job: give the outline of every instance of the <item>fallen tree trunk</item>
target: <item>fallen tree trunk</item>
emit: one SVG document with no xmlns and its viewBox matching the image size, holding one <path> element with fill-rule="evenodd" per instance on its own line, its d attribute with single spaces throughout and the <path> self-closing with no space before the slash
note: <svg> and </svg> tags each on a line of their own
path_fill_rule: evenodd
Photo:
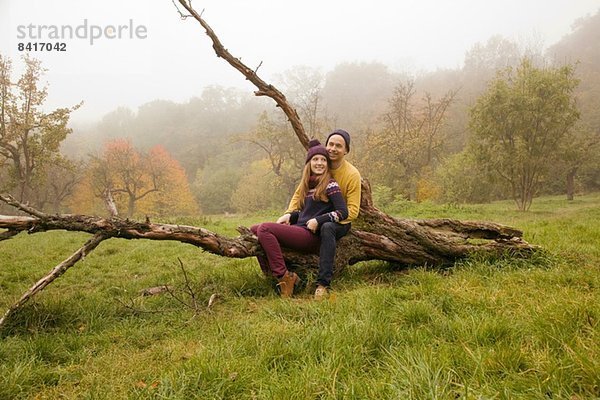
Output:
<svg viewBox="0 0 600 400">
<path fill-rule="evenodd" d="M 429 219 L 425 220 L 396 218 L 383 213 L 372 205 L 369 183 L 363 180 L 361 212 L 349 235 L 340 241 L 336 259 L 336 271 L 340 272 L 347 266 L 360 261 L 383 260 L 409 266 L 427 265 L 437 267 L 450 265 L 457 260 L 475 252 L 496 254 L 505 253 L 526 254 L 536 248 L 522 239 L 522 232 L 511 227 L 489 222 L 463 221 L 448 219 Z M 32 233 L 53 230 L 76 231 L 102 235 L 105 239 L 112 238 L 162 240 L 172 240 L 190 244 L 217 255 L 234 258 L 252 257 L 262 252 L 255 236 L 246 227 L 239 227 L 240 236 L 232 238 L 215 233 L 201 227 L 132 221 L 127 219 L 82 215 L 57 215 L 45 214 L 17 202 L 9 196 L 0 196 L 1 200 L 28 213 L 33 216 L 0 216 L 0 227 L 8 230 L 10 237 L 21 231 Z M 287 262 L 299 268 L 316 268 L 316 255 L 308 255 L 286 250 L 284 256 Z"/>
</svg>

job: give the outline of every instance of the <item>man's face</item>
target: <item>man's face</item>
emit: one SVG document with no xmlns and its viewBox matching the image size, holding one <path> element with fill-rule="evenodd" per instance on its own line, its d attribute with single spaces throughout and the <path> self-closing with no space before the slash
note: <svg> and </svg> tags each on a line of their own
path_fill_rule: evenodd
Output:
<svg viewBox="0 0 600 400">
<path fill-rule="evenodd" d="M 331 136 L 328 141 L 326 147 L 328 153 L 332 162 L 338 161 L 343 159 L 347 152 L 345 141 L 341 135 L 335 135 Z"/>
</svg>

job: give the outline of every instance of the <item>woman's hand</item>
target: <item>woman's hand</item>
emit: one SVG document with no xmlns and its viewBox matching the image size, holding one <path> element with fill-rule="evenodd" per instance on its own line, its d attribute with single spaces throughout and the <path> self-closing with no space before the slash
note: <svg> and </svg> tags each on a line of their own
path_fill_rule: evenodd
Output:
<svg viewBox="0 0 600 400">
<path fill-rule="evenodd" d="M 318 227 L 319 224 L 315 218 L 313 218 L 306 222 L 306 224 L 307 228 L 312 232 L 316 234 Z"/>
<path fill-rule="evenodd" d="M 276 223 L 280 224 L 284 224 L 289 225 L 290 218 L 290 214 L 284 214 L 284 215 L 278 218 L 276 222 Z"/>
</svg>

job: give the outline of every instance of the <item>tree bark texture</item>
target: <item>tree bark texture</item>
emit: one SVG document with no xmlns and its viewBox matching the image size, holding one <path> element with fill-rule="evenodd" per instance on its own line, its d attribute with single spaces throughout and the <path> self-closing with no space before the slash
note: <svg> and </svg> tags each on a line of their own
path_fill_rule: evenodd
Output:
<svg viewBox="0 0 600 400">
<path fill-rule="evenodd" d="M 570 201 L 574 200 L 575 186 L 575 178 L 577 171 L 578 168 L 571 168 L 567 171 L 566 180 L 566 190 L 567 200 Z"/>
</svg>

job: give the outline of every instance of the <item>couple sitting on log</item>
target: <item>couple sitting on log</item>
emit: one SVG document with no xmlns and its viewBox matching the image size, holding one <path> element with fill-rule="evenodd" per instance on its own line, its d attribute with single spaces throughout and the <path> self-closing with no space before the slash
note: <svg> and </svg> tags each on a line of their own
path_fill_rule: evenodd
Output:
<svg viewBox="0 0 600 400">
<path fill-rule="evenodd" d="M 358 215 L 360 206 L 361 186 L 361 178 L 357 169 L 345 159 L 350 149 L 350 135 L 345 130 L 337 129 L 328 136 L 324 147 L 317 139 L 310 142 L 301 180 L 284 215 L 275 222 L 265 222 L 251 227 L 252 232 L 256 234 L 266 256 L 257 256 L 262 271 L 268 276 L 274 275 L 277 279 L 282 297 L 291 297 L 295 287 L 299 282 L 299 276 L 294 272 L 288 271 L 282 253 L 281 246 L 298 251 L 319 254 L 319 266 L 315 299 L 321 299 L 327 296 L 333 273 L 337 241 L 349 232 L 352 222 Z"/>
</svg>

